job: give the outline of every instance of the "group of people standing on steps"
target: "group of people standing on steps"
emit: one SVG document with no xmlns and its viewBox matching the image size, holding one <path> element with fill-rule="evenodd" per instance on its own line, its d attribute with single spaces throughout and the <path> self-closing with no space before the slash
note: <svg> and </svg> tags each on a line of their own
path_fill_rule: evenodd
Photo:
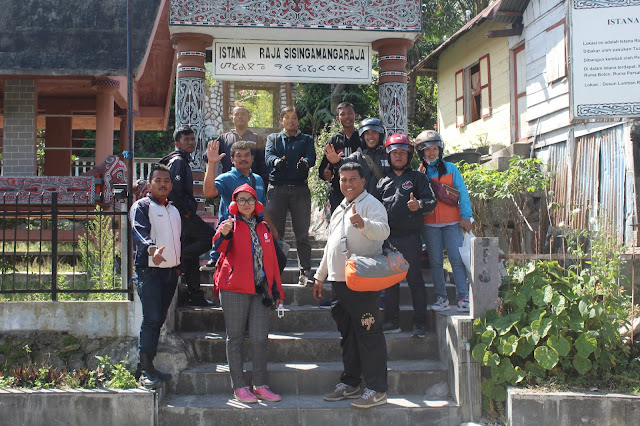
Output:
<svg viewBox="0 0 640 426">
<path fill-rule="evenodd" d="M 207 145 L 204 196 L 221 198 L 217 231 L 205 223 L 197 216 L 189 159 L 195 148 L 195 138 L 190 127 L 177 128 L 174 134 L 175 150 L 151 169 L 148 181 L 150 195 L 136 202 L 131 210 L 137 289 L 144 310 L 139 342 L 141 382 L 145 387 L 155 387 L 168 378 L 152 366 L 160 331 L 176 287 L 178 274 L 184 273 L 189 291 L 188 304 L 210 306 L 199 287 L 198 258 L 211 248 L 211 260 L 200 269 L 213 272 L 227 330 L 227 354 L 234 396 L 240 402 L 278 401 L 282 398 L 267 386 L 267 349 L 270 309 L 285 302 L 281 279 L 283 253 L 277 241 L 284 236 L 286 216 L 289 211 L 297 246 L 300 285 L 311 286 L 315 300 L 323 299 L 323 285 L 331 284 L 331 312 L 340 333 L 344 369 L 337 387 L 322 397 L 329 402 L 352 398 L 354 407 L 367 408 L 386 403 L 387 367 L 385 333 L 399 333 L 399 283 L 381 292 L 354 292 L 346 286 L 344 265 L 351 254 L 373 256 L 381 254 L 385 240 L 398 249 L 410 265 L 407 277 L 414 309 L 412 337 L 425 337 L 427 295 L 421 269 L 422 245 L 426 244 L 437 299 L 431 308 L 436 311 L 449 310 L 443 270 L 443 247 L 447 252 L 456 285 L 458 311 L 467 312 L 469 307 L 466 273 L 459 253 L 464 231 L 471 229 L 471 206 L 466 186 L 456 166 L 443 160 L 443 142 L 437 132 L 425 129 L 413 142 L 404 134 L 388 135 L 379 118 L 367 118 L 355 129 L 356 114 L 352 103 L 344 102 L 337 106 L 337 117 L 342 129 L 329 140 L 318 168 L 319 178 L 331 182 L 329 201 L 332 213 L 323 257 L 315 276 L 311 276 L 311 247 L 308 234 L 311 214 L 311 199 L 307 179 L 309 170 L 317 163 L 313 139 L 299 130 L 296 108 L 286 106 L 279 115 L 283 131 L 269 135 L 263 151 L 262 139 L 248 129 L 249 111 L 243 106 L 234 107 L 231 118 L 235 128 Z M 438 202 L 430 181 L 446 183 L 459 191 L 459 205 L 453 206 Z M 246 384 L 243 373 L 242 343 L 248 325 L 253 367 L 252 386 Z M 410 167 L 415 150 L 421 162 L 418 171 Z"/>
</svg>

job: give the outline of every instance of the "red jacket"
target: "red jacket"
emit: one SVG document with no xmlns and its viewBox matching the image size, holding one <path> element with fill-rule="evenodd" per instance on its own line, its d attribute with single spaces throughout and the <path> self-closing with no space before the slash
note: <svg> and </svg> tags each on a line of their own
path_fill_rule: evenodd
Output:
<svg viewBox="0 0 640 426">
<path fill-rule="evenodd" d="M 237 219 L 234 222 L 234 229 L 225 237 L 220 234 L 220 226 L 213 239 L 213 246 L 215 250 L 221 253 L 214 276 L 215 291 L 224 290 L 249 294 L 255 294 L 255 286 L 253 262 L 253 251 L 249 227 L 243 220 Z M 259 220 L 255 228 L 263 250 L 263 266 L 271 294 L 274 300 L 280 299 L 284 300 L 284 292 L 282 288 L 277 258 L 273 238 L 269 228 L 264 221 Z"/>
</svg>

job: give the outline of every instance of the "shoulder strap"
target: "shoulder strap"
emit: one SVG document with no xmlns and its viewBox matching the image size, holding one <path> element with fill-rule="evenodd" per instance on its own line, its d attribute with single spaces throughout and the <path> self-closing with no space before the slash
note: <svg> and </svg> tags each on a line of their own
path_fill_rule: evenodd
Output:
<svg viewBox="0 0 640 426">
<path fill-rule="evenodd" d="M 379 167 L 376 165 L 371 157 L 363 152 L 362 155 L 365 160 L 367 164 L 374 174 L 378 180 L 382 178 L 383 174 Z"/>
<path fill-rule="evenodd" d="M 253 173 L 251 171 L 250 175 L 251 181 L 251 186 L 255 191 L 256 189 L 256 179 Z"/>
</svg>

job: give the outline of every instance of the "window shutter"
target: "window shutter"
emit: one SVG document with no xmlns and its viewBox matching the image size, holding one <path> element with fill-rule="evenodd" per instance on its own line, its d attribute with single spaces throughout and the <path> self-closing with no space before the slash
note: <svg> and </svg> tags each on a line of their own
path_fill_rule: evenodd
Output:
<svg viewBox="0 0 640 426">
<path fill-rule="evenodd" d="M 480 79 L 481 87 L 480 85 L 481 105 L 481 117 L 487 117 L 491 116 L 492 112 L 491 105 L 491 84 L 490 67 L 489 54 L 482 56 L 479 60 L 480 75 Z"/>
<path fill-rule="evenodd" d="M 565 19 L 546 29 L 546 43 L 547 52 L 546 59 L 545 78 L 548 85 L 565 77 L 567 68 L 567 61 L 565 35 Z"/>
<path fill-rule="evenodd" d="M 465 125 L 465 113 L 464 115 L 465 108 L 464 97 L 465 99 L 464 87 L 464 69 L 461 69 L 455 73 L 455 89 L 456 121 L 456 127 L 461 127 Z"/>
</svg>

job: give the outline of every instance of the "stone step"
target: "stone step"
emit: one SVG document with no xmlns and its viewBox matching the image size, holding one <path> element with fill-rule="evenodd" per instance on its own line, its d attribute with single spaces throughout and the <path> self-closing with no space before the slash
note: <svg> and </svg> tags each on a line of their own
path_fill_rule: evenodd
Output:
<svg viewBox="0 0 640 426">
<path fill-rule="evenodd" d="M 310 332 L 269 333 L 269 362 L 296 362 L 329 361 L 341 361 L 340 334 L 336 331 L 314 331 Z M 411 338 L 409 331 L 400 333 L 386 335 L 388 360 L 399 360 L 436 359 L 438 355 L 437 350 L 437 339 L 435 334 L 428 332 L 424 338 Z M 179 334 L 181 338 L 191 343 L 197 362 L 226 362 L 226 332 L 186 332 Z M 245 362 L 250 359 L 250 344 L 247 338 L 244 345 Z"/>
<path fill-rule="evenodd" d="M 284 283 L 283 288 L 285 295 L 285 304 L 291 306 L 317 306 L 320 304 L 313 298 L 312 287 L 304 287 L 298 284 L 290 284 Z M 403 281 L 400 285 L 400 304 L 411 305 L 411 293 L 408 284 Z M 432 303 L 436 300 L 432 283 L 425 284 L 428 303 Z M 213 297 L 213 284 L 202 284 L 201 288 L 205 293 L 205 297 L 212 301 Z M 456 292 L 454 284 L 446 284 L 446 288 L 450 302 L 456 301 Z M 323 287 L 323 302 L 330 302 L 331 298 L 331 285 L 326 283 Z"/>
<path fill-rule="evenodd" d="M 316 259 L 321 260 L 324 253 L 324 247 L 320 248 L 312 248 L 311 253 L 311 255 L 312 259 Z M 288 259 L 296 259 L 297 261 L 297 249 L 293 247 L 291 247 L 287 255 Z"/>
<path fill-rule="evenodd" d="M 210 425 L 218 420 L 222 423 L 232 425 L 273 426 L 296 425 L 304 426 L 355 425 L 383 426 L 396 425 L 437 425 L 456 426 L 462 423 L 462 415 L 460 407 L 448 399 L 426 399 L 423 394 L 413 395 L 388 395 L 388 403 L 382 406 L 364 410 L 351 407 L 352 400 L 325 402 L 320 395 L 283 395 L 283 401 L 271 402 L 262 401 L 256 404 L 245 404 L 233 399 L 230 391 L 222 395 L 173 395 L 161 402 L 159 408 L 158 424 L 164 426 L 183 424 L 203 426 Z"/>
<path fill-rule="evenodd" d="M 334 387 L 339 381 L 343 366 L 342 362 L 330 362 L 290 363 L 269 363 L 267 382 L 272 389 L 279 393 L 291 395 L 321 395 Z M 430 387 L 446 384 L 448 372 L 445 366 L 438 361 L 426 360 L 405 360 L 401 361 L 387 361 L 389 394 L 424 394 Z M 231 381 L 227 362 L 200 364 L 181 372 L 176 385 L 175 394 L 197 395 L 226 394 L 230 393 Z M 244 364 L 246 382 L 251 384 L 251 363 Z"/>
<path fill-rule="evenodd" d="M 337 331 L 330 309 L 311 306 L 285 306 L 285 318 L 278 318 L 275 311 L 271 312 L 270 329 L 271 333 L 280 332 L 328 331 Z M 201 331 L 214 332 L 225 331 L 223 313 L 221 308 L 205 307 L 178 307 L 176 311 L 176 331 L 181 332 Z M 413 324 L 413 310 L 411 306 L 401 304 L 399 319 L 401 329 L 405 331 L 411 331 Z M 427 324 L 426 329 L 430 330 L 430 311 L 427 316 Z"/>
</svg>

